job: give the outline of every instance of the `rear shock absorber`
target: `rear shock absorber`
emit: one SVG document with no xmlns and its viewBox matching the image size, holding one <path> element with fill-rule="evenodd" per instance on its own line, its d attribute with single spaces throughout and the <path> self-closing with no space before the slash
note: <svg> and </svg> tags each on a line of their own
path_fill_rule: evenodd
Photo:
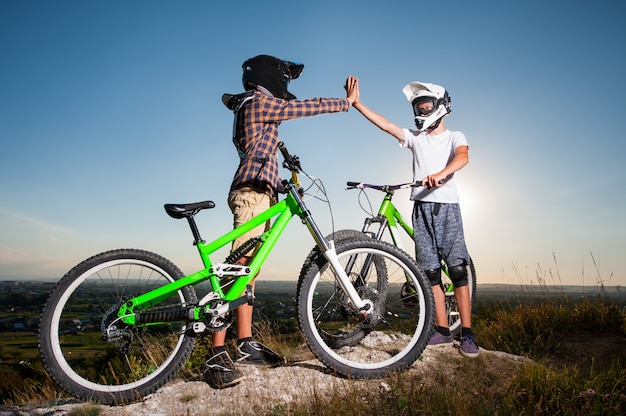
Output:
<svg viewBox="0 0 626 416">
<path fill-rule="evenodd" d="M 260 237 L 253 237 L 245 242 L 231 253 L 225 260 L 225 264 L 233 264 L 240 259 L 257 245 L 258 243 L 262 241 Z"/>
</svg>

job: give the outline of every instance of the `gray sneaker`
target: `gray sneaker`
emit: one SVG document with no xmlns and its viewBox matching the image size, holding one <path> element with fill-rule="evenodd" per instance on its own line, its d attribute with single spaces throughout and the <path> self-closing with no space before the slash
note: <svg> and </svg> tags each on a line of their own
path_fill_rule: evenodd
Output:
<svg viewBox="0 0 626 416">
<path fill-rule="evenodd" d="M 454 344 L 453 343 L 454 340 L 452 335 L 446 336 L 438 332 L 435 332 L 433 336 L 431 338 L 428 343 L 428 347 L 435 348 L 446 347 L 450 347 Z"/>
<path fill-rule="evenodd" d="M 236 385 L 246 377 L 243 374 L 237 370 L 227 351 L 215 352 L 212 348 L 209 352 L 210 358 L 207 359 L 204 365 L 203 374 L 205 381 L 213 388 L 220 389 Z"/>
<path fill-rule="evenodd" d="M 462 338 L 460 348 L 460 352 L 463 356 L 467 357 L 474 358 L 478 356 L 480 351 L 475 341 L 475 336 L 466 336 Z"/>
</svg>

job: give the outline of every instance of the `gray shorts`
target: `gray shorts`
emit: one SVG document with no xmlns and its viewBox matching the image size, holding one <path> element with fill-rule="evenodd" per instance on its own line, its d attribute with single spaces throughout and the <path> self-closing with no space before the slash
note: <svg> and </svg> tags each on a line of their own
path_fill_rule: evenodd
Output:
<svg viewBox="0 0 626 416">
<path fill-rule="evenodd" d="M 413 215 L 413 224 L 416 248 L 416 259 L 419 266 L 424 270 L 436 269 L 440 267 L 440 259 L 444 259 L 449 267 L 456 266 L 464 263 L 469 264 L 470 260 L 464 237 L 463 226 L 459 204 L 449 204 L 415 201 Z"/>
</svg>

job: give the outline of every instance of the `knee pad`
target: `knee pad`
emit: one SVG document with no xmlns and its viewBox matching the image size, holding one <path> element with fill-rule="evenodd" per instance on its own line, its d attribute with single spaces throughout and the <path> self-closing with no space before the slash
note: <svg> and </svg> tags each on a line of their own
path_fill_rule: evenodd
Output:
<svg viewBox="0 0 626 416">
<path fill-rule="evenodd" d="M 467 270 L 465 263 L 455 266 L 449 267 L 448 271 L 450 280 L 452 281 L 455 287 L 460 287 L 468 285 Z"/>
<path fill-rule="evenodd" d="M 440 285 L 442 284 L 441 275 L 441 269 L 438 268 L 436 269 L 423 270 L 428 279 L 432 287 L 433 286 Z"/>
</svg>

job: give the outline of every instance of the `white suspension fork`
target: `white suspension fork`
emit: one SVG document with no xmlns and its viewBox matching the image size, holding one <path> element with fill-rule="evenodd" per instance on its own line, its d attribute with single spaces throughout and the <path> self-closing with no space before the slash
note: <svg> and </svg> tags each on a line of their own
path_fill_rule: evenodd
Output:
<svg viewBox="0 0 626 416">
<path fill-rule="evenodd" d="M 373 308 L 373 304 L 371 300 L 367 299 L 361 299 L 360 295 L 357 292 L 341 264 L 338 259 L 334 244 L 334 241 L 329 241 L 329 249 L 324 254 L 325 257 L 329 262 L 335 273 L 335 275 L 341 286 L 355 308 L 360 310 L 365 316 L 372 312 Z"/>
</svg>

